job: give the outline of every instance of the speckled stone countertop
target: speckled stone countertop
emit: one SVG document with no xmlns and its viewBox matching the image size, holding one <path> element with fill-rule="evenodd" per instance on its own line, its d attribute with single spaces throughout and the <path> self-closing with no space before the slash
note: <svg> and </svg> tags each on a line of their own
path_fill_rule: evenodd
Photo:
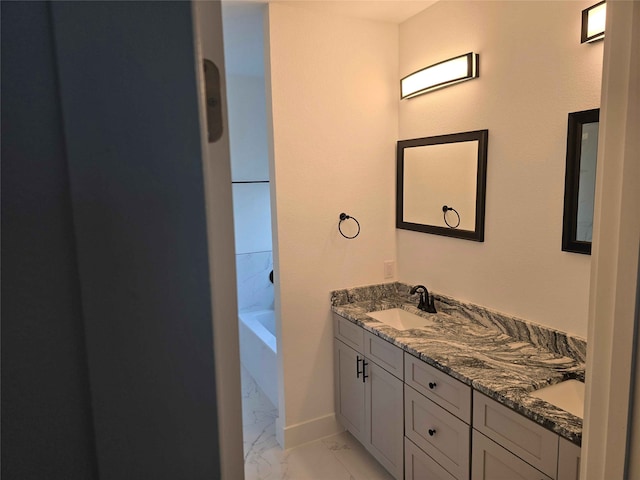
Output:
<svg viewBox="0 0 640 480">
<path fill-rule="evenodd" d="M 475 305 L 462 303 L 443 295 L 435 295 L 437 314 L 431 314 L 417 310 L 417 296 L 409 297 L 409 285 L 396 282 L 332 292 L 332 311 L 397 346 L 405 351 L 468 385 L 576 444 L 580 446 L 582 435 L 582 419 L 530 395 L 535 390 L 572 378 L 584 380 L 584 358 L 586 344 L 583 340 L 570 337 L 562 333 L 497 313 Z M 402 308 L 412 313 L 429 318 L 434 323 L 418 329 L 397 330 L 368 316 L 368 312 L 391 308 Z"/>
</svg>

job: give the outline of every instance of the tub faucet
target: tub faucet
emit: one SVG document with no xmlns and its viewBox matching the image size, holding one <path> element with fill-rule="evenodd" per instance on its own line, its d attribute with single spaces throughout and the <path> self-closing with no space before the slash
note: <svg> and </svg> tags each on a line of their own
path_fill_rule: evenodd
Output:
<svg viewBox="0 0 640 480">
<path fill-rule="evenodd" d="M 419 285 L 412 287 L 409 293 L 413 295 L 419 291 L 420 295 L 419 302 L 417 308 L 423 311 L 430 313 L 437 313 L 434 302 L 434 297 L 429 295 L 429 293 L 426 287 L 422 285 Z"/>
</svg>

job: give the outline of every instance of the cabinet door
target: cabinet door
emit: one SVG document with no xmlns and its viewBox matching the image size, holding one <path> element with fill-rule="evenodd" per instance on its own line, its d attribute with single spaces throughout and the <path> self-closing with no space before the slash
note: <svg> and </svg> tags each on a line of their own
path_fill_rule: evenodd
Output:
<svg viewBox="0 0 640 480">
<path fill-rule="evenodd" d="M 361 442 L 366 445 L 365 386 L 361 373 L 356 372 L 362 370 L 364 357 L 354 350 L 336 339 L 334 343 L 335 402 L 337 420 Z"/>
<path fill-rule="evenodd" d="M 365 445 L 379 462 L 397 479 L 401 480 L 403 476 L 403 466 L 404 462 L 403 453 L 403 385 L 401 381 L 376 364 L 367 359 L 366 372 L 366 421 L 370 427 L 367 431 L 367 441 Z"/>
<path fill-rule="evenodd" d="M 558 480 L 579 480 L 581 453 L 581 448 L 574 444 L 563 438 L 560 438 L 559 443 L 558 472 Z"/>
<path fill-rule="evenodd" d="M 550 478 L 528 464 L 510 452 L 478 432 L 474 430 L 473 435 L 472 470 L 472 480 L 550 480 Z"/>
</svg>

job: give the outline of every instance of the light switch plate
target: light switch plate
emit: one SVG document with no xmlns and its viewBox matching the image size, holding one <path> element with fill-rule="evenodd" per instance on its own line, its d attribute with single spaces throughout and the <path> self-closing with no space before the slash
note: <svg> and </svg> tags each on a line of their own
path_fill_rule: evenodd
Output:
<svg viewBox="0 0 640 480">
<path fill-rule="evenodd" d="M 393 278 L 394 276 L 394 272 L 395 262 L 390 260 L 384 262 L 384 278 L 386 279 Z"/>
</svg>

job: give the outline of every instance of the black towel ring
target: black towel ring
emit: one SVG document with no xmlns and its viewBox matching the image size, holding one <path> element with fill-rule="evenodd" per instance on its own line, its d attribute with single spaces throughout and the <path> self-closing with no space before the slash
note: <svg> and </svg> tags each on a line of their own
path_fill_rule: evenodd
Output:
<svg viewBox="0 0 640 480">
<path fill-rule="evenodd" d="M 448 227 L 453 229 L 457 228 L 460 224 L 460 216 L 458 212 L 453 208 L 446 205 L 442 206 L 444 221 Z M 452 211 L 456 213 L 457 217 L 457 224 L 453 226 L 447 221 L 446 215 L 447 211 Z"/>
<path fill-rule="evenodd" d="M 345 213 L 341 213 L 339 217 L 340 221 L 339 222 L 338 228 L 341 235 L 345 238 L 349 239 L 353 239 L 357 237 L 359 235 L 360 231 L 360 225 L 356 218 L 350 216 Z M 347 220 L 350 219 L 354 220 L 357 225 L 357 231 L 354 236 L 349 236 L 344 234 L 341 229 L 341 225 L 343 221 Z"/>
</svg>

